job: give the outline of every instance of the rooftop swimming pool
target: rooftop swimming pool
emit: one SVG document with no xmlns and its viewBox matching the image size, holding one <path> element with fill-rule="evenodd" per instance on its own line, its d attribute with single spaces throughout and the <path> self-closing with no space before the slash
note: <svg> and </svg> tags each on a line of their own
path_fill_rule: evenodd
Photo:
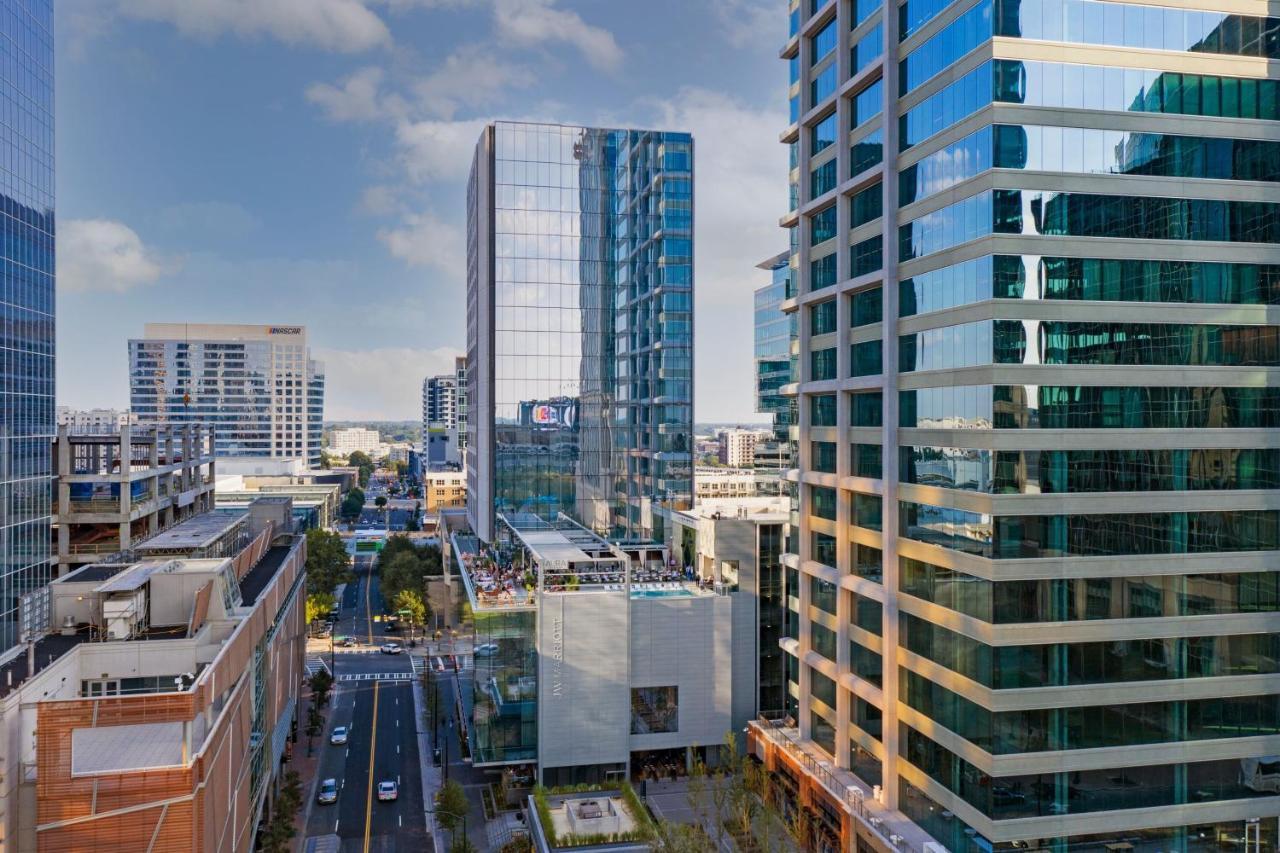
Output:
<svg viewBox="0 0 1280 853">
<path fill-rule="evenodd" d="M 684 588 L 678 589 L 642 590 L 632 590 L 631 597 L 636 598 L 644 597 L 649 598 L 678 597 L 692 597 L 696 593 Z"/>
</svg>

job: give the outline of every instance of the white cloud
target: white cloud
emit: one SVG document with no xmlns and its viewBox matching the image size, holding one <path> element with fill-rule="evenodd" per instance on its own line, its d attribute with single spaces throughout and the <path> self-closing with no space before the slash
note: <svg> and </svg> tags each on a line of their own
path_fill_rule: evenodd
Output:
<svg viewBox="0 0 1280 853">
<path fill-rule="evenodd" d="M 393 214 L 400 209 L 399 192 L 396 187 L 381 184 L 370 186 L 364 190 L 357 208 L 359 212 L 373 216 L 385 216 Z"/>
<path fill-rule="evenodd" d="M 125 16 L 171 24 L 185 35 L 212 38 L 230 33 L 245 37 L 271 37 L 291 45 L 307 45 L 340 52 L 354 53 L 389 44 L 392 36 L 384 21 L 362 0 L 119 0 L 118 12 Z"/>
<path fill-rule="evenodd" d="M 178 266 L 148 249 L 134 230 L 120 222 L 102 219 L 74 220 L 59 223 L 58 246 L 58 285 L 61 290 L 72 292 L 107 291 L 121 293 L 136 287 L 153 283 Z"/>
<path fill-rule="evenodd" d="M 451 275 L 459 285 L 465 280 L 465 235 L 461 226 L 446 221 L 429 212 L 405 214 L 397 227 L 379 230 L 378 236 L 392 255 L 404 261 L 411 266 L 435 267 Z"/>
<path fill-rule="evenodd" d="M 499 61 L 492 50 L 480 45 L 469 45 L 461 48 L 448 57 L 440 68 L 415 83 L 413 89 L 422 107 L 428 114 L 451 119 L 459 107 L 465 105 L 474 107 L 492 102 L 498 95 L 510 93 L 513 89 L 527 87 L 534 82 L 534 72 L 530 69 Z"/>
<path fill-rule="evenodd" d="M 771 55 L 782 44 L 783 36 L 778 24 L 778 4 L 772 0 L 716 0 L 713 6 L 729 42 L 733 47 L 764 51 Z"/>
<path fill-rule="evenodd" d="M 461 181 L 467 176 L 474 147 L 486 122 L 482 119 L 447 121 L 430 120 L 401 122 L 396 128 L 395 139 L 400 150 L 399 158 L 408 178 L 416 183 L 445 178 Z"/>
<path fill-rule="evenodd" d="M 444 347 L 429 349 L 403 347 L 359 350 L 313 349 L 314 356 L 324 362 L 326 377 L 326 397 L 325 416 L 327 420 L 419 419 L 422 381 L 425 376 L 452 372 L 455 357 L 463 354 L 460 350 Z M 444 336 L 440 330 L 426 329 L 422 336 L 428 340 Z"/>
<path fill-rule="evenodd" d="M 526 46 L 538 46 L 551 43 L 566 43 L 576 48 L 593 67 L 606 71 L 616 71 L 622 63 L 623 53 L 612 33 L 603 28 L 588 24 L 575 12 L 554 8 L 554 0 L 495 0 L 494 23 L 498 35 L 511 43 Z"/>
<path fill-rule="evenodd" d="M 338 86 L 326 83 L 317 83 L 307 88 L 305 95 L 308 101 L 321 107 L 329 119 L 335 121 L 369 121 L 385 118 L 401 111 L 403 105 L 397 96 L 384 96 L 380 90 L 384 72 L 379 67 L 365 67 L 344 78 Z"/>
</svg>

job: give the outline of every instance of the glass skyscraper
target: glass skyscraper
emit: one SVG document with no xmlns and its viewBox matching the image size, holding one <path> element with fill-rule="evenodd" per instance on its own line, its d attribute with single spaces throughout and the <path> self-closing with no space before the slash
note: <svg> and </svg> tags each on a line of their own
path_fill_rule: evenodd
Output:
<svg viewBox="0 0 1280 853">
<path fill-rule="evenodd" d="M 797 292 L 783 307 L 799 317 L 799 485 L 790 594 L 791 703 L 752 730 L 757 744 L 789 740 L 815 757 L 808 765 L 784 749 L 767 753 L 780 776 L 811 781 L 815 849 L 836 849 L 850 833 L 903 835 L 924 829 L 948 850 L 1163 851 L 1276 850 L 1280 796 L 1280 299 L 1280 20 L 1268 4 L 1179 3 L 1176 7 L 1096 0 L 793 0 L 784 55 L 790 67 L 790 212 Z"/>
<path fill-rule="evenodd" d="M 56 429 L 54 408 L 55 304 L 54 60 L 52 3 L 47 0 L 0 0 L 0 102 L 4 117 L 0 127 L 4 157 L 0 158 L 0 181 L 3 185 L 0 303 L 6 327 L 2 351 L 4 367 L 0 388 L 0 466 L 0 618 L 0 658 L 17 651 L 25 634 L 42 629 L 48 613 L 41 593 L 50 578 L 51 448 Z"/>
<path fill-rule="evenodd" d="M 486 542 L 493 536 L 494 516 L 550 520 L 563 512 L 606 537 L 663 539 L 662 507 L 685 508 L 692 500 L 692 317 L 693 141 L 689 134 L 496 122 L 485 128 L 477 145 L 468 188 L 468 347 L 466 371 L 468 511 L 474 530 Z"/>
</svg>

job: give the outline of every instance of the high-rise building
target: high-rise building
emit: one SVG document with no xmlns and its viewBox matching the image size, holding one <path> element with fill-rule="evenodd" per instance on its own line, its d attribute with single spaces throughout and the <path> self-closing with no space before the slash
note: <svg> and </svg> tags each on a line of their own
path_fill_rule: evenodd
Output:
<svg viewBox="0 0 1280 853">
<path fill-rule="evenodd" d="M 0 500 L 0 661 L 19 650 L 23 637 L 35 634 L 47 621 L 47 597 L 43 592 L 50 578 L 51 480 L 51 447 L 56 428 L 54 403 L 55 317 L 54 64 L 52 3 L 47 0 L 0 0 L 0 34 L 8 48 L 0 88 L 9 115 L 0 127 L 0 181 L 4 204 L 0 216 L 1 307 L 5 313 L 5 367 L 0 384 L 0 481 L 5 499 Z"/>
<path fill-rule="evenodd" d="M 912 0 L 899 4 L 794 0 L 785 57 L 790 64 L 791 229 L 797 288 L 784 307 L 799 316 L 798 526 L 789 557 L 793 696 L 775 725 L 753 725 L 752 743 L 811 791 L 821 838 L 888 830 L 916 849 L 922 827 L 948 850 L 1276 850 L 1280 801 L 1280 499 L 1280 342 L 1273 305 L 1280 299 L 1280 73 L 1280 20 L 1266 3 L 1199 9 L 1089 0 Z"/>
<path fill-rule="evenodd" d="M 220 457 L 243 458 L 300 459 L 310 466 L 319 464 L 322 440 L 324 380 L 323 366 L 310 358 L 305 327 L 204 324 L 147 324 L 142 338 L 129 341 L 131 407 L 141 423 L 205 423 L 214 430 L 216 454 Z"/>
<path fill-rule="evenodd" d="M 753 467 L 755 460 L 755 450 L 760 436 L 755 430 L 739 429 L 722 430 L 718 433 L 719 447 L 719 460 L 722 464 L 734 467 Z"/>
<path fill-rule="evenodd" d="M 791 252 L 783 252 L 760 263 L 757 268 L 770 272 L 771 282 L 754 292 L 754 352 L 757 412 L 772 415 L 773 437 L 766 448 L 756 447 L 757 465 L 762 454 L 772 462 L 785 460 L 783 467 L 789 467 L 792 446 L 796 438 L 790 433 L 798 425 L 796 397 L 783 394 L 782 387 L 798 380 L 798 338 L 796 313 L 785 312 L 782 307 L 784 302 L 794 297 L 794 277 L 790 266 Z"/>
<path fill-rule="evenodd" d="M 457 414 L 454 432 L 461 460 L 465 459 L 466 446 L 468 409 L 466 373 L 466 356 L 455 357 L 455 369 L 454 373 L 456 392 L 456 406 Z"/>
<path fill-rule="evenodd" d="M 495 515 L 529 514 L 549 521 L 563 511 L 603 536 L 662 539 L 662 509 L 687 507 L 692 501 L 692 314 L 693 140 L 688 134 L 497 122 L 485 127 L 477 144 L 468 187 L 468 282 L 467 425 L 468 515 L 476 533 L 487 542 L 493 536 Z"/>
<path fill-rule="evenodd" d="M 454 374 L 427 377 L 423 382 L 423 424 L 424 430 L 430 425 L 441 425 L 451 429 L 456 427 L 458 418 L 457 401 L 457 382 Z"/>
</svg>

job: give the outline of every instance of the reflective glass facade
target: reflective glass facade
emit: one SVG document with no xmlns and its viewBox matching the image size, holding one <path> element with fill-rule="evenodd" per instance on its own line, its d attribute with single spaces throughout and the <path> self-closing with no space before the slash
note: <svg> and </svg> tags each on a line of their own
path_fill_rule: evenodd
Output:
<svg viewBox="0 0 1280 853">
<path fill-rule="evenodd" d="M 1280 20 L 1272 7 L 1089 0 L 910 0 L 798 9 L 797 36 L 781 53 L 796 66 L 797 119 L 780 140 L 791 147 L 796 193 L 783 225 L 793 231 L 800 340 L 798 499 L 789 568 L 797 575 L 789 630 L 795 736 L 814 753 L 884 791 L 884 804 L 913 820 L 950 851 L 1032 850 L 1164 853 L 1276 848 L 1280 805 L 1280 460 L 1274 440 L 1280 414 L 1280 154 Z M 837 33 L 830 53 L 812 56 L 814 36 Z"/>
<path fill-rule="evenodd" d="M 468 501 L 474 527 L 483 538 L 492 538 L 492 514 L 528 513 L 549 521 L 563 512 L 609 537 L 662 537 L 661 520 L 653 506 L 687 507 L 692 499 L 692 379 L 693 141 L 688 134 L 508 123 L 489 125 L 478 144 L 469 187 L 468 332 L 468 448 Z"/>
<path fill-rule="evenodd" d="M 22 598 L 43 589 L 50 579 L 49 556 L 51 513 L 51 448 L 54 435 L 55 284 L 54 79 L 53 15 L 51 0 L 3 0 L 0 4 L 0 96 L 2 103 L 0 179 L 3 185 L 0 255 L 0 310 L 4 311 L 3 378 L 0 382 L 0 457 L 4 464 L 0 490 L 0 658 L 17 649 L 26 632 L 43 630 L 48 612 L 41 599 Z"/>
</svg>

